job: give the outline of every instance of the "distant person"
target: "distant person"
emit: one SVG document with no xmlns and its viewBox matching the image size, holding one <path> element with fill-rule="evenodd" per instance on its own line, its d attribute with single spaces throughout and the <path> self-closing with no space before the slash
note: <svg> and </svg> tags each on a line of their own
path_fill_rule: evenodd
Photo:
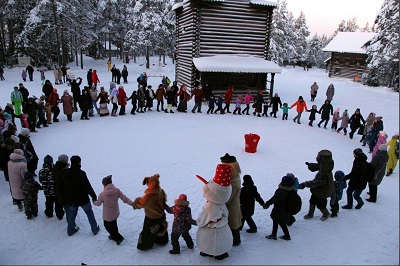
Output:
<svg viewBox="0 0 400 266">
<path fill-rule="evenodd" d="M 324 121 L 324 127 L 326 130 L 326 127 L 330 119 L 330 115 L 333 115 L 333 109 L 332 105 L 331 105 L 329 100 L 325 100 L 325 102 L 320 108 L 319 112 L 321 115 L 321 120 L 318 124 L 318 126 L 319 128 Z"/>
<path fill-rule="evenodd" d="M 311 89 L 310 93 L 311 97 L 311 101 L 314 101 L 317 95 L 317 92 L 319 87 L 315 81 L 312 86 L 311 84 Z"/>
<path fill-rule="evenodd" d="M 363 117 L 360 112 L 360 110 L 361 109 L 357 108 L 354 114 L 351 116 L 349 120 L 351 132 L 349 134 L 350 139 L 354 139 L 353 138 L 354 133 L 358 130 L 361 124 L 361 120 L 365 125 L 365 121 Z"/>
<path fill-rule="evenodd" d="M 28 73 L 30 81 L 33 81 L 33 77 L 34 69 L 31 65 L 28 65 L 26 68 L 26 70 Z"/>
<path fill-rule="evenodd" d="M 276 113 L 277 113 L 279 109 L 278 106 L 281 107 L 282 107 L 282 103 L 280 97 L 279 97 L 277 92 L 276 94 L 275 92 L 274 97 L 272 97 L 271 102 L 269 106 L 272 106 L 272 112 L 270 112 L 271 117 L 273 115 L 274 118 L 277 118 Z"/>
<path fill-rule="evenodd" d="M 1 65 L 0 68 L 0 79 L 1 81 L 5 80 L 4 75 L 4 69 Z"/>
<path fill-rule="evenodd" d="M 98 79 L 97 71 L 95 70 L 93 70 L 92 75 L 92 80 L 93 84 L 95 87 L 96 88 L 97 88 L 97 84 L 101 83 L 100 82 L 99 77 Z"/>
<path fill-rule="evenodd" d="M 335 90 L 333 84 L 330 84 L 327 89 L 326 93 L 327 101 L 328 99 L 331 103 L 332 102 L 334 94 L 335 94 Z"/>
<path fill-rule="evenodd" d="M 298 124 L 301 124 L 300 121 L 301 116 L 304 111 L 308 111 L 308 109 L 305 101 L 304 101 L 302 96 L 299 96 L 298 100 L 294 103 L 291 106 L 292 109 L 295 105 L 296 107 L 297 115 L 294 117 L 293 121 L 296 122 L 296 119 Z"/>
</svg>

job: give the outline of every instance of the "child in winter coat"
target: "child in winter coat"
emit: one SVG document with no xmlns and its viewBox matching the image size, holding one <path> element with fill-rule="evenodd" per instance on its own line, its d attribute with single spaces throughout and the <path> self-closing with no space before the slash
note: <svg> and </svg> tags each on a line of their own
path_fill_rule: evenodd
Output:
<svg viewBox="0 0 400 266">
<path fill-rule="evenodd" d="M 308 125 L 312 127 L 313 125 L 312 126 L 314 119 L 315 121 L 315 117 L 316 113 L 319 113 L 318 109 L 317 111 L 317 106 L 315 105 L 313 105 L 311 109 L 306 112 L 310 112 L 309 120 L 309 124 Z"/>
<path fill-rule="evenodd" d="M 48 218 L 53 217 L 53 208 L 55 211 L 56 215 L 59 220 L 62 220 L 64 213 L 63 206 L 58 202 L 56 194 L 55 186 L 55 182 L 53 172 L 54 165 L 53 163 L 53 159 L 50 155 L 46 155 L 44 158 L 43 168 L 39 172 L 39 181 L 41 182 L 44 194 L 46 199 L 45 204 L 45 210 L 44 212 Z"/>
<path fill-rule="evenodd" d="M 379 134 L 378 139 L 375 145 L 374 149 L 372 153 L 372 157 L 374 157 L 375 156 L 377 151 L 379 150 L 379 146 L 382 144 L 386 144 L 388 136 L 384 131 L 380 131 Z M 368 152 L 371 153 L 371 151 Z"/>
<path fill-rule="evenodd" d="M 27 219 L 32 219 L 32 216 L 37 217 L 38 215 L 38 191 L 42 189 L 42 188 L 38 182 L 34 180 L 34 177 L 32 173 L 28 172 L 26 172 L 24 176 L 25 181 L 22 186 L 23 193 L 24 197 L 24 203 L 25 213 L 27 217 Z"/>
<path fill-rule="evenodd" d="M 224 112 L 222 108 L 223 100 L 222 96 L 220 95 L 219 95 L 216 102 L 217 104 L 217 108 L 214 112 L 215 115 L 219 110 L 220 112 L 220 114 L 224 114 Z"/>
<path fill-rule="evenodd" d="M 185 194 L 181 194 L 175 201 L 175 205 L 171 207 L 165 204 L 165 208 L 167 212 L 174 215 L 174 219 L 172 229 L 171 238 L 171 242 L 173 249 L 168 252 L 171 254 L 180 254 L 179 238 L 181 234 L 186 243 L 189 249 L 193 249 L 194 245 L 192 238 L 189 233 L 190 228 L 191 230 L 191 225 L 197 225 L 197 223 L 192 217 L 191 213 L 191 209 L 187 200 L 187 196 Z"/>
<path fill-rule="evenodd" d="M 279 237 L 284 240 L 291 240 L 287 225 L 290 222 L 291 214 L 287 212 L 284 205 L 286 200 L 290 193 L 295 193 L 293 190 L 294 180 L 293 176 L 287 175 L 282 178 L 281 182 L 278 187 L 278 188 L 275 192 L 274 196 L 265 203 L 263 207 L 266 209 L 271 205 L 274 205 L 273 209 L 271 213 L 271 217 L 273 221 L 273 226 L 271 234 L 266 236 L 267 239 L 272 239 L 276 240 L 277 236 L 278 224 L 284 233 L 285 234 Z"/>
<path fill-rule="evenodd" d="M 280 107 L 283 111 L 282 121 L 283 120 L 287 120 L 288 116 L 288 110 L 292 108 L 290 107 L 289 107 L 287 103 L 284 103 L 282 107 Z"/>
<path fill-rule="evenodd" d="M 246 115 L 250 115 L 249 114 L 250 103 L 254 100 L 250 93 L 250 91 L 248 91 L 244 98 L 244 104 L 246 104 L 246 107 L 242 112 L 243 115 L 246 111 Z"/>
<path fill-rule="evenodd" d="M 29 129 L 29 125 L 27 119 L 28 121 L 28 115 L 24 113 L 22 113 L 21 116 L 21 123 L 22 127 Z"/>
<path fill-rule="evenodd" d="M 338 202 L 342 199 L 343 191 L 347 186 L 347 184 L 344 180 L 344 176 L 345 176 L 344 172 L 340 170 L 335 172 L 334 176 L 335 180 L 334 182 L 335 186 L 335 193 L 331 198 L 330 202 L 331 210 L 331 217 L 337 217 L 337 213 L 339 212 L 339 206 Z"/>
<path fill-rule="evenodd" d="M 261 197 L 257 190 L 257 187 L 255 186 L 251 176 L 249 175 L 243 175 L 243 181 L 242 186 L 240 194 L 240 204 L 242 216 L 243 216 L 242 221 L 242 226 L 239 228 L 242 229 L 245 221 L 246 221 L 250 228 L 246 230 L 249 233 L 257 233 L 257 227 L 255 223 L 252 218 L 253 213 L 254 215 L 255 200 L 262 206 L 264 205 L 264 201 Z"/>
<path fill-rule="evenodd" d="M 266 103 L 264 104 L 263 105 L 263 111 L 262 116 L 268 117 L 268 109 L 269 105 Z"/>
<path fill-rule="evenodd" d="M 133 202 L 126 196 L 117 188 L 112 184 L 112 176 L 110 175 L 102 179 L 102 183 L 104 187 L 104 191 L 100 193 L 97 199 L 93 204 L 96 206 L 103 204 L 103 214 L 104 226 L 107 231 L 110 235 L 107 237 L 111 240 L 115 241 L 117 245 L 120 245 L 124 238 L 118 231 L 117 219 L 120 213 L 119 209 L 118 200 L 119 199 L 128 204 L 133 206 Z"/>
<path fill-rule="evenodd" d="M 211 113 L 209 112 L 213 113 L 214 111 L 216 101 L 214 95 L 215 94 L 211 94 L 209 101 L 208 100 L 208 105 L 209 107 L 207 111 L 207 114 Z"/>
<path fill-rule="evenodd" d="M 336 131 L 338 133 L 343 129 L 345 137 L 347 134 L 347 129 L 349 122 L 350 117 L 349 119 L 347 108 L 343 113 L 341 117 L 337 120 L 342 120 L 341 123 L 341 124 L 340 128 Z"/>
<path fill-rule="evenodd" d="M 24 82 L 26 82 L 27 74 L 25 70 L 22 70 L 22 74 L 21 75 Z"/>
<path fill-rule="evenodd" d="M 234 114 L 236 114 L 237 110 L 239 115 L 243 114 L 241 112 L 241 105 L 243 101 L 242 102 L 242 97 L 243 96 L 239 95 L 236 100 L 235 103 L 235 109 L 233 113 Z"/>
<path fill-rule="evenodd" d="M 337 129 L 337 124 L 340 117 L 339 110 L 340 112 L 340 108 L 337 108 L 336 110 L 335 108 L 332 119 L 332 123 L 331 127 L 332 131 L 336 131 Z"/>
</svg>

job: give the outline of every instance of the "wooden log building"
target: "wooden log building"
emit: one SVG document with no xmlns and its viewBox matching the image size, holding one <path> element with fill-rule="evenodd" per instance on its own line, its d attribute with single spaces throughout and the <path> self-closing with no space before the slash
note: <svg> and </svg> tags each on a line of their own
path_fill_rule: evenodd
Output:
<svg viewBox="0 0 400 266">
<path fill-rule="evenodd" d="M 273 9 L 278 5 L 275 1 L 253 0 L 183 0 L 183 2 L 175 4 L 173 8 L 176 13 L 176 51 L 175 80 L 180 84 L 185 84 L 190 90 L 198 83 L 209 85 L 214 94 L 225 92 L 229 86 L 233 86 L 235 94 L 244 94 L 249 89 L 253 91 L 268 90 L 267 83 L 268 74 L 270 73 L 269 92 L 273 91 L 275 73 L 281 73 L 282 69 L 274 63 L 268 60 Z"/>
<path fill-rule="evenodd" d="M 331 57 L 324 61 L 327 63 L 328 77 L 339 77 L 358 81 L 365 70 L 367 57 L 365 46 L 377 33 L 365 32 L 338 32 L 338 34 L 330 41 L 326 47 L 321 50 L 331 52 Z"/>
</svg>

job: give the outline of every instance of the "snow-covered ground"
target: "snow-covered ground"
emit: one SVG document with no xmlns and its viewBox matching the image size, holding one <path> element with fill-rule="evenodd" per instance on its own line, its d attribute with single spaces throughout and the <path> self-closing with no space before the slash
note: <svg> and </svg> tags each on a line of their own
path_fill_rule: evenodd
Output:
<svg viewBox="0 0 400 266">
<path fill-rule="evenodd" d="M 314 174 L 308 171 L 304 161 L 313 162 L 321 149 L 332 150 L 335 166 L 334 171 L 341 170 L 348 174 L 352 166 L 354 148 L 362 148 L 371 160 L 367 148 L 361 146 L 359 134 L 351 140 L 348 136 L 320 128 L 307 126 L 308 113 L 302 115 L 302 125 L 294 123 L 295 110 L 289 110 L 289 120 L 282 122 L 280 110 L 277 119 L 241 115 L 207 115 L 205 104 L 202 108 L 203 113 L 181 113 L 167 114 L 155 111 L 134 115 L 129 114 L 131 107 L 129 102 L 126 116 L 116 117 L 94 117 L 89 121 L 79 121 L 80 113 L 74 113 L 72 123 L 68 122 L 61 108 L 60 121 L 31 134 L 31 139 L 40 158 L 39 171 L 45 155 L 50 154 L 56 161 L 59 154 L 78 155 L 82 158 L 82 168 L 87 174 L 95 191 L 99 194 L 103 189 L 101 179 L 112 173 L 114 184 L 132 199 L 143 195 L 145 188 L 141 183 L 144 177 L 159 173 L 162 187 L 168 195 L 168 204 L 172 205 L 179 194 L 186 193 L 195 219 L 198 215 L 205 201 L 202 195 L 202 183 L 194 176 L 198 174 L 208 179 L 212 178 L 220 157 L 227 153 L 236 156 L 244 174 L 250 174 L 264 200 L 268 200 L 274 193 L 282 177 L 289 172 L 294 173 L 300 181 L 313 180 Z M 171 245 L 155 246 L 152 250 L 143 252 L 136 249 L 137 240 L 143 224 L 144 212 L 120 202 L 121 214 L 118 220 L 120 232 L 126 238 L 120 246 L 109 240 L 102 221 L 102 207 L 93 207 L 96 218 L 101 227 L 100 234 L 93 236 L 84 211 L 80 209 L 76 220 L 81 231 L 70 237 L 66 236 L 67 221 L 46 217 L 43 212 L 45 199 L 41 190 L 39 194 L 39 216 L 29 221 L 12 203 L 8 185 L 3 177 L 0 178 L 0 220 L 0 264 L 48 264 L 129 264 L 192 264 L 197 265 L 220 264 L 268 264 L 337 265 L 344 264 L 399 265 L 399 172 L 397 167 L 391 177 L 385 177 L 379 188 L 377 204 L 366 202 L 361 210 L 340 210 L 339 216 L 323 222 L 319 220 L 321 213 L 317 210 L 313 219 L 307 221 L 302 218 L 308 209 L 310 192 L 307 188 L 298 192 L 303 201 L 303 208 L 296 217 L 297 221 L 290 227 L 291 241 L 265 239 L 272 230 L 271 209 L 265 210 L 258 204 L 253 217 L 259 229 L 255 235 L 241 231 L 242 244 L 229 250 L 229 258 L 222 261 L 200 256 L 196 244 L 194 251 L 189 251 L 181 238 L 181 255 L 169 255 Z M 328 78 L 324 70 L 295 68 L 287 67 L 275 79 L 275 90 L 283 101 L 291 105 L 302 94 L 310 109 L 313 103 L 320 107 L 324 101 L 326 89 L 330 83 L 334 84 L 336 91 L 332 104 L 334 108 L 348 109 L 350 116 L 358 107 L 365 118 L 371 111 L 383 117 L 384 129 L 390 137 L 399 130 L 399 95 L 386 88 L 371 88 L 351 81 Z M 152 58 L 153 64 L 149 70 L 145 69 L 144 61 L 141 57 L 138 64 L 128 63 L 129 83 L 124 85 L 128 95 L 137 88 L 136 77 L 145 70 L 151 76 L 167 75 L 173 81 L 174 67 L 169 60 L 165 67 L 158 67 L 158 58 Z M 81 76 L 85 84 L 87 68 L 97 69 L 102 85 L 108 88 L 111 75 L 107 70 L 106 60 L 96 61 L 86 57 L 83 70 L 71 64 L 76 77 Z M 21 82 L 21 68 L 5 70 L 5 81 L 0 81 L 0 105 L 4 107 L 9 100 L 14 86 Z M 247 132 L 261 135 L 257 153 L 252 154 L 244 152 L 244 136 Z M 31 95 L 41 96 L 40 74 L 36 70 L 33 82 L 24 82 Z M 315 80 L 320 88 L 315 102 L 310 102 L 310 86 Z M 149 77 L 149 83 L 156 89 L 161 77 Z M 60 94 L 69 87 L 64 84 L 55 86 Z M 113 63 L 122 70 L 123 63 L 113 58 Z M 52 72 L 47 70 L 46 77 L 54 83 Z M 197 228 L 193 227 L 190 232 L 195 242 Z M 167 214 L 168 221 L 172 226 L 173 216 Z M 194 103 L 190 101 L 187 108 L 192 109 Z M 339 206 L 345 205 L 345 194 Z M 362 194 L 362 198 L 367 198 L 367 189 Z"/>
</svg>

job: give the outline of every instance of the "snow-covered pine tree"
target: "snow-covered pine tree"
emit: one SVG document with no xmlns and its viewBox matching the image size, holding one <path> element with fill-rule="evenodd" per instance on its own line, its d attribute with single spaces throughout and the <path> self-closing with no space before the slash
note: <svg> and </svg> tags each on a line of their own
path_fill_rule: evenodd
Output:
<svg viewBox="0 0 400 266">
<path fill-rule="evenodd" d="M 399 0 L 385 0 L 376 18 L 374 25 L 378 32 L 376 36 L 369 43 L 367 50 L 368 57 L 366 70 L 362 77 L 362 83 L 372 86 L 387 86 L 392 88 L 396 91 L 399 91 L 399 59 L 400 55 L 399 48 Z"/>
<path fill-rule="evenodd" d="M 280 65 L 282 65 L 287 62 L 297 59 L 298 55 L 296 49 L 295 41 L 297 38 L 294 28 L 294 21 L 293 14 L 287 10 L 287 4 L 285 0 L 278 0 L 278 7 L 274 10 L 272 28 L 270 47 L 270 51 L 269 55 L 271 60 Z"/>
<path fill-rule="evenodd" d="M 296 38 L 295 42 L 296 52 L 302 61 L 306 61 L 307 38 L 310 34 L 310 32 L 306 23 L 306 18 L 303 12 L 300 12 L 300 15 L 296 19 L 294 22 L 294 29 L 296 34 Z"/>
</svg>

